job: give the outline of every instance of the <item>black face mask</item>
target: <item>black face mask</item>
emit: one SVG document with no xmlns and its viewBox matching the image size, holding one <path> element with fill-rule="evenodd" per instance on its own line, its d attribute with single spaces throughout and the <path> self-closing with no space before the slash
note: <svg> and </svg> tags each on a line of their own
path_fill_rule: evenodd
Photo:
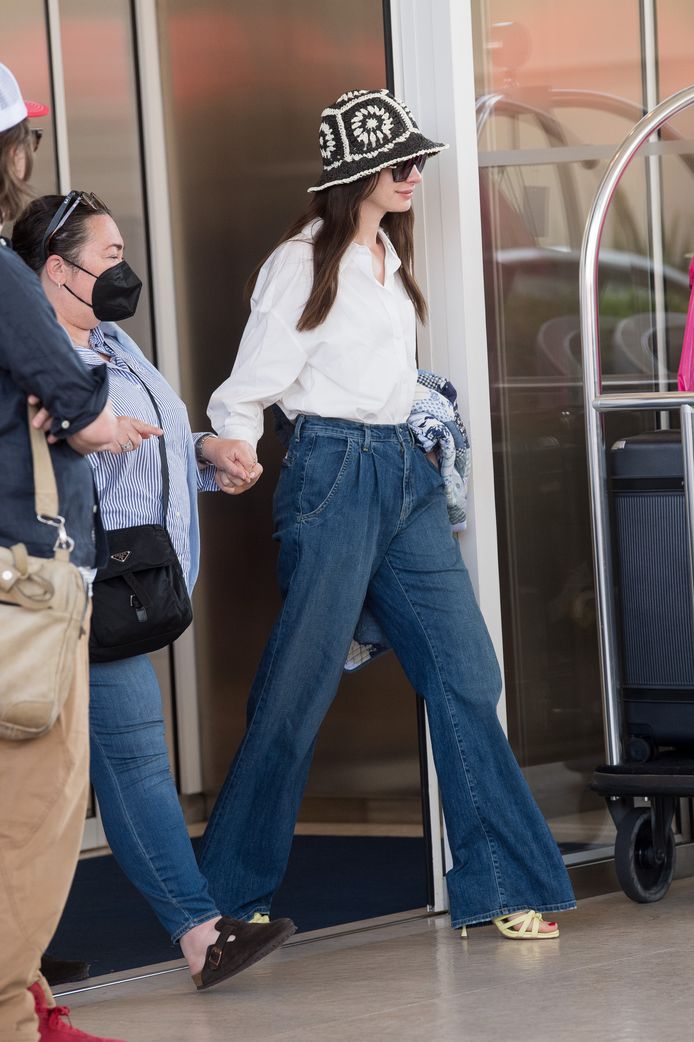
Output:
<svg viewBox="0 0 694 1042">
<path fill-rule="evenodd" d="M 122 261 L 97 276 L 69 260 L 69 263 L 95 278 L 91 304 L 76 294 L 65 283 L 65 288 L 77 299 L 93 310 L 96 318 L 102 321 L 115 321 L 132 317 L 135 313 L 143 283 L 126 262 Z"/>
</svg>

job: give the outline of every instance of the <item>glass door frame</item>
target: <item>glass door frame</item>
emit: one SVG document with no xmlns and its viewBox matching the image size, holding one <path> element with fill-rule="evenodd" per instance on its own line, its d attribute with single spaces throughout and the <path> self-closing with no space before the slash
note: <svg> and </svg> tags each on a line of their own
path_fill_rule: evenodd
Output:
<svg viewBox="0 0 694 1042">
<path fill-rule="evenodd" d="M 411 106 L 429 135 L 450 145 L 429 168 L 416 204 L 416 275 L 430 306 L 429 324 L 418 329 L 419 364 L 447 375 L 458 389 L 460 409 L 471 436 L 474 478 L 467 529 L 459 544 L 499 660 L 503 664 L 500 587 L 492 451 L 492 430 L 490 406 L 475 103 L 472 18 L 471 1 L 435 0 L 425 5 L 416 0 L 390 0 L 394 89 Z M 430 862 L 434 899 L 431 911 L 441 912 L 449 908 L 444 875 L 452 863 L 445 831 L 440 795 L 427 726 L 427 769 L 423 803 L 429 814 Z M 506 731 L 506 703 L 503 689 L 497 713 Z"/>
</svg>

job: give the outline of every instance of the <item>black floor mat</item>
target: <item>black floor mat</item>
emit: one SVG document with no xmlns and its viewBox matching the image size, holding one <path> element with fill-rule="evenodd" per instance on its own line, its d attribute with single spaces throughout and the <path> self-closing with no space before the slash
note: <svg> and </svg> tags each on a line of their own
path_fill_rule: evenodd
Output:
<svg viewBox="0 0 694 1042">
<path fill-rule="evenodd" d="M 297 836 L 294 841 L 287 874 L 273 904 L 272 916 L 291 916 L 301 932 L 421 908 L 426 904 L 425 842 L 420 838 L 388 837 Z M 91 962 L 91 977 L 180 958 L 180 947 L 173 945 L 145 900 L 126 878 L 111 855 L 81 860 L 61 922 L 49 950 L 62 958 L 81 959 Z"/>
</svg>

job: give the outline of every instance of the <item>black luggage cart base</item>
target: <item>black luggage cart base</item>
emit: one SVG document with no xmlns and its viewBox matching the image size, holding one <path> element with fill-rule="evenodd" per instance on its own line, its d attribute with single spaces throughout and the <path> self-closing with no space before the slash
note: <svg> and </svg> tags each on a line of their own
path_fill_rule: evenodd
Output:
<svg viewBox="0 0 694 1042">
<path fill-rule="evenodd" d="M 594 773 L 591 789 L 607 799 L 608 808 L 617 828 L 615 847 L 615 868 L 619 883 L 627 896 L 638 903 L 648 903 L 660 900 L 666 894 L 674 876 L 676 849 L 672 825 L 678 798 L 694 796 L 694 761 L 666 754 L 659 759 L 645 764 L 602 765 Z M 634 806 L 634 798 L 648 799 L 648 806 Z"/>
</svg>

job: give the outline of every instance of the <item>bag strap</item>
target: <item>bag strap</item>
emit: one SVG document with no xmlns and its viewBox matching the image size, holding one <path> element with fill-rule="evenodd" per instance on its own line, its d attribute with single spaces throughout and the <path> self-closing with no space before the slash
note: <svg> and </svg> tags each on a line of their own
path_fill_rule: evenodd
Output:
<svg viewBox="0 0 694 1042">
<path fill-rule="evenodd" d="M 49 450 L 44 432 L 32 426 L 32 421 L 38 413 L 38 406 L 27 405 L 28 422 L 33 465 L 35 504 L 36 515 L 58 516 L 59 505 L 56 481 Z"/>
<path fill-rule="evenodd" d="M 47 442 L 43 431 L 34 427 L 32 421 L 38 413 L 38 406 L 27 404 L 28 425 L 33 466 L 35 511 L 37 519 L 42 523 L 57 528 L 58 534 L 54 549 L 55 557 L 69 560 L 69 555 L 74 546 L 74 542 L 67 534 L 64 517 L 59 514 L 59 501 L 55 474 Z"/>
<path fill-rule="evenodd" d="M 157 439 L 161 462 L 162 484 L 162 503 L 164 527 L 166 528 L 169 500 L 169 490 L 170 486 L 168 460 L 167 459 L 165 443 L 165 436 L 163 434 Z M 163 423 L 161 413 L 157 402 L 154 396 L 142 378 L 133 369 L 125 359 L 121 355 L 121 360 L 132 374 L 137 379 L 144 389 L 152 402 L 157 418 L 159 427 L 163 429 Z"/>
</svg>

